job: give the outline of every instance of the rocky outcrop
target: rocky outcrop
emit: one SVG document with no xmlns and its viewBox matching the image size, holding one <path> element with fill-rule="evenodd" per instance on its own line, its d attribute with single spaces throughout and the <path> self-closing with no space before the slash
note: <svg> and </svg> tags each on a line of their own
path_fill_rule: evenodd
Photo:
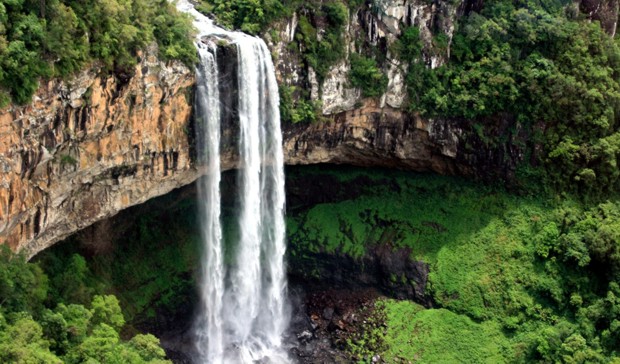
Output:
<svg viewBox="0 0 620 364">
<path fill-rule="evenodd" d="M 437 67 L 445 63 L 449 56 L 449 48 L 458 15 L 466 3 L 461 1 L 391 0 L 369 2 L 355 11 L 350 12 L 348 20 L 343 29 L 343 42 L 345 46 L 345 57 L 332 66 L 322 82 L 318 80 L 312 67 L 305 65 L 297 47 L 293 46 L 300 17 L 296 13 L 289 19 L 275 26 L 277 36 L 273 37 L 270 33 L 265 35 L 270 46 L 276 56 L 275 63 L 279 76 L 279 82 L 302 89 L 308 89 L 312 100 L 321 102 L 323 115 L 329 115 L 356 109 L 362 101 L 361 91 L 350 86 L 348 76 L 350 68 L 349 55 L 361 51 L 363 47 L 377 49 L 379 53 L 386 56 L 381 69 L 388 77 L 387 89 L 380 99 L 380 106 L 398 108 L 404 103 L 406 96 L 405 87 L 406 65 L 402 64 L 391 51 L 391 46 L 408 26 L 417 26 L 420 30 L 420 36 L 423 43 L 423 55 L 425 63 L 430 67 Z M 434 46 L 433 37 L 439 34 L 445 36 L 448 46 L 444 49 Z M 312 18 L 312 22 L 317 25 L 319 35 L 326 30 L 321 28 L 325 23 L 324 19 Z"/>
<path fill-rule="evenodd" d="M 582 0 L 577 2 L 580 11 L 587 16 L 587 18 L 593 21 L 599 21 L 602 28 L 613 37 L 616 33 L 618 18 L 619 4 L 618 0 Z"/>
<path fill-rule="evenodd" d="M 314 164 L 323 163 L 346 164 L 361 166 L 377 166 L 422 171 L 433 171 L 443 174 L 454 174 L 457 170 L 455 159 L 459 146 L 460 129 L 445 121 L 425 120 L 401 110 L 386 107 L 380 108 L 375 101 L 368 100 L 363 107 L 335 115 L 332 121 L 307 125 L 297 125 L 287 126 L 284 130 L 284 147 L 285 159 L 288 164 Z"/>
<path fill-rule="evenodd" d="M 198 173 L 190 164 L 190 122 L 193 74 L 189 69 L 177 62 L 167 64 L 157 59 L 157 49 L 151 48 L 142 55 L 142 60 L 135 68 L 133 77 L 116 77 L 95 67 L 85 71 L 69 81 L 50 81 L 42 84 L 32 103 L 26 106 L 12 106 L 0 112 L 0 185 L 0 239 L 13 249 L 23 251 L 30 256 L 72 233 L 132 205 L 137 204 L 191 182 L 197 177 Z"/>
</svg>

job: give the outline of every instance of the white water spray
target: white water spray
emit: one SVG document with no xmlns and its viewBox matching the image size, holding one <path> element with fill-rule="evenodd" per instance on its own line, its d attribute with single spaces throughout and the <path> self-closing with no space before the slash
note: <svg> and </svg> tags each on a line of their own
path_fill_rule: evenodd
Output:
<svg viewBox="0 0 620 364">
<path fill-rule="evenodd" d="M 286 299 L 286 280 L 283 257 L 285 252 L 284 193 L 284 177 L 282 143 L 280 124 L 278 89 L 273 65 L 268 48 L 262 40 L 237 32 L 230 32 L 213 25 L 212 21 L 196 11 L 187 0 L 179 0 L 177 8 L 194 16 L 194 26 L 199 30 L 197 44 L 201 61 L 197 71 L 196 117 L 200 125 L 197 141 L 199 155 L 208 171 L 198 184 L 202 225 L 202 237 L 204 244 L 201 275 L 201 310 L 195 326 L 198 361 L 204 363 L 286 363 L 290 361 L 282 344 L 282 338 L 289 321 L 289 310 Z M 202 38 L 206 35 L 228 39 L 237 46 L 238 67 L 239 121 L 240 125 L 239 146 L 240 161 L 239 182 L 240 209 L 238 219 L 240 236 L 234 261 L 226 272 L 223 259 L 222 234 L 220 219 L 220 160 L 219 149 L 220 127 L 220 102 L 216 45 L 203 43 Z"/>
</svg>

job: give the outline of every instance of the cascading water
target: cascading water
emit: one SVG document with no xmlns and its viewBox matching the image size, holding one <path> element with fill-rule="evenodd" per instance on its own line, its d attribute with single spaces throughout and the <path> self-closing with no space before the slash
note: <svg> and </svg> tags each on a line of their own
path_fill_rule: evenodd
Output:
<svg viewBox="0 0 620 364">
<path fill-rule="evenodd" d="M 199 31 L 197 45 L 201 61 L 197 71 L 196 116 L 199 123 L 197 141 L 199 155 L 207 169 L 206 175 L 198 182 L 204 247 L 201 274 L 201 309 L 195 325 L 196 346 L 200 363 L 249 363 L 257 361 L 268 363 L 286 363 L 290 361 L 283 347 L 282 338 L 289 321 L 289 311 L 286 298 L 286 280 L 283 257 L 285 252 L 284 193 L 284 174 L 278 91 L 273 64 L 268 49 L 261 39 L 237 32 L 230 32 L 213 25 L 212 21 L 196 11 L 187 0 L 179 0 L 177 8 L 194 16 L 194 25 Z M 239 196 L 240 206 L 238 218 L 240 236 L 234 261 L 226 271 L 220 219 L 220 103 L 216 44 L 201 41 L 204 36 L 226 39 L 236 45 L 238 61 L 238 108 L 240 129 L 239 142 L 240 167 L 239 174 Z"/>
<path fill-rule="evenodd" d="M 219 189 L 220 179 L 219 139 L 220 130 L 219 89 L 217 73 L 216 54 L 216 47 L 199 44 L 200 65 L 197 70 L 196 110 L 209 110 L 201 113 L 196 117 L 201 119 L 199 130 L 205 137 L 203 142 L 198 143 L 198 154 L 205 159 L 208 173 L 197 182 L 202 223 L 201 228 L 201 235 L 204 243 L 201 270 L 201 305 L 200 314 L 197 319 L 196 332 L 197 341 L 203 343 L 208 342 L 209 346 L 198 345 L 197 348 L 201 358 L 207 358 L 209 362 L 214 362 L 223 355 L 222 310 L 222 301 L 224 289 L 224 276 L 223 255 L 220 218 L 220 193 Z"/>
</svg>

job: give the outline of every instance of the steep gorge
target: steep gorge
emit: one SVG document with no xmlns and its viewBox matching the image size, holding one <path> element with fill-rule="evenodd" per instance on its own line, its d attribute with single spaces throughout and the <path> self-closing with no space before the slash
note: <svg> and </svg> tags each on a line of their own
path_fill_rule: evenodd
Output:
<svg viewBox="0 0 620 364">
<path fill-rule="evenodd" d="M 179 0 L 177 6 L 199 7 L 223 25 L 261 36 L 262 40 L 222 29 L 200 15 L 206 30 L 198 38 L 202 67 L 191 73 L 192 43 L 184 64 L 160 61 L 180 49 L 158 37 L 160 51 L 151 46 L 124 67 L 95 65 L 70 79 L 45 81 L 30 106 L 11 105 L 0 113 L 0 362 L 165 362 L 236 362 L 242 357 L 280 357 L 258 361 L 399 363 L 404 362 L 544 362 L 607 363 L 619 360 L 620 326 L 620 122 L 620 45 L 614 38 L 619 0 L 567 2 L 553 0 L 451 1 L 401 0 L 322 0 L 302 2 L 283 0 Z M 185 39 L 190 24 L 153 22 Z M 0 82 L 6 56 L 0 28 Z M 254 150 L 250 143 L 268 135 L 277 137 Z M 125 4 L 155 4 L 150 0 L 133 0 Z M 118 4 L 112 0 L 92 4 Z"/>
<path fill-rule="evenodd" d="M 157 59 L 155 49 L 146 50 L 133 75 L 110 75 L 96 66 L 67 81 L 56 80 L 42 84 L 31 105 L 7 107 L 0 113 L 0 164 L 2 168 L 0 199 L 0 240 L 16 251 L 22 251 L 31 256 L 84 227 L 113 215 L 126 208 L 193 182 L 200 174 L 193 161 L 191 101 L 195 79 L 191 71 L 178 62 L 165 63 Z M 344 26 L 346 46 L 345 57 L 331 68 L 324 80 L 319 81 L 314 70 L 301 59 L 297 51 L 288 46 L 294 38 L 300 17 L 309 14 L 297 14 L 274 26 L 274 32 L 264 34 L 275 56 L 278 78 L 281 84 L 309 90 L 311 100 L 320 102 L 325 121 L 308 124 L 289 124 L 284 126 L 284 146 L 285 162 L 290 165 L 328 163 L 376 166 L 511 180 L 520 161 L 527 157 L 523 146 L 533 130 L 517 130 L 499 144 L 488 143 L 471 122 L 456 119 L 422 118 L 401 108 L 405 96 L 403 67 L 394 58 L 387 65 L 388 85 L 385 94 L 375 99 L 365 99 L 357 89 L 348 86 L 349 54 L 357 48 L 356 40 L 360 40 L 388 54 L 390 45 L 402 31 L 401 25 L 418 25 L 423 40 L 425 61 L 433 67 L 445 62 L 450 49 L 438 54 L 432 46 L 432 35 L 440 31 L 450 37 L 457 17 L 476 8 L 476 2 L 434 3 L 407 1 L 381 1 L 378 8 L 365 7 L 352 13 Z M 589 2 L 579 6 L 592 19 L 612 19 L 618 8 L 612 4 L 596 7 Z M 500 117 L 490 121 L 492 133 L 500 135 L 511 127 L 511 122 Z M 223 170 L 235 168 L 237 157 L 224 144 L 222 162 Z M 603 22 L 608 33 L 615 33 L 615 23 Z M 230 118 L 229 128 L 234 128 L 234 110 Z M 227 57 L 235 57 L 234 53 L 221 52 Z M 321 20 L 315 19 L 322 35 Z"/>
<path fill-rule="evenodd" d="M 192 182 L 201 174 L 192 161 L 192 106 L 194 74 L 179 62 L 165 63 L 157 59 L 155 50 L 152 46 L 142 56 L 132 75 L 110 75 L 97 67 L 86 70 L 71 80 L 53 80 L 41 85 L 32 104 L 24 106 L 13 105 L 3 110 L 0 116 L 0 163 L 2 167 L 0 198 L 0 239 L 16 251 L 22 251 L 31 256 L 71 234 L 95 222 L 113 215 L 124 209 Z M 368 100 L 364 106 L 346 111 L 328 108 L 323 111 L 333 121 L 308 125 L 288 125 L 285 131 L 285 162 L 289 164 L 344 163 L 358 165 L 390 166 L 407 169 L 436 171 L 444 174 L 470 170 L 457 162 L 460 129 L 455 124 L 444 121 L 422 120 L 397 109 Z M 303 72 L 291 65 L 278 64 L 279 78 L 292 77 L 301 80 Z M 223 147 L 222 169 L 235 168 L 236 160 L 231 148 Z M 339 87 L 331 94 L 324 92 L 324 97 L 337 98 L 350 92 Z"/>
</svg>

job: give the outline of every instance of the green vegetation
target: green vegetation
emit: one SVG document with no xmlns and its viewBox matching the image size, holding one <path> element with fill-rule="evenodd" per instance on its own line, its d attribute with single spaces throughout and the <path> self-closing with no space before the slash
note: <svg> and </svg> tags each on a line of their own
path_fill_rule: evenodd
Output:
<svg viewBox="0 0 620 364">
<path fill-rule="evenodd" d="M 331 66 L 344 57 L 344 42 L 342 36 L 343 28 L 348 18 L 349 8 L 340 0 L 320 2 L 285 1 L 281 0 L 237 0 L 233 1 L 215 0 L 203 0 L 197 8 L 204 13 L 213 14 L 221 25 L 229 28 L 238 29 L 251 34 L 256 34 L 267 31 L 267 27 L 274 22 L 287 16 L 291 16 L 295 12 L 301 14 L 295 36 L 295 41 L 289 45 L 290 49 L 299 50 L 305 63 L 314 69 L 320 82 L 324 79 Z M 319 21 L 323 31 L 319 36 L 316 25 Z M 359 0 L 348 4 L 353 7 L 360 6 Z"/>
<path fill-rule="evenodd" d="M 448 116 L 477 120 L 485 128 L 492 129 L 493 116 L 511 117 L 516 120 L 514 129 L 540 130 L 541 137 L 531 142 L 542 144 L 546 152 L 542 159 L 548 183 L 558 189 L 596 196 L 612 191 L 617 191 L 620 186 L 620 176 L 616 166 L 620 148 L 616 118 L 620 110 L 620 48 L 615 40 L 603 32 L 599 25 L 580 18 L 564 8 L 562 3 L 551 1 L 495 1 L 486 3 L 480 13 L 473 12 L 461 20 L 452 42 L 450 61 L 445 65 L 433 70 L 426 69 L 423 64 L 418 30 L 410 28 L 405 32 L 396 48 L 400 50 L 400 58 L 410 65 L 407 80 L 411 109 L 429 116 Z M 441 48 L 443 43 L 438 35 L 434 40 L 435 48 Z"/>
<path fill-rule="evenodd" d="M 272 22 L 284 16 L 292 14 L 295 2 L 286 5 L 280 0 L 201 0 L 196 8 L 203 13 L 215 15 L 219 23 L 223 26 L 232 29 L 237 29 L 250 34 L 257 34 L 265 29 Z"/>
<path fill-rule="evenodd" d="M 352 86 L 360 88 L 362 92 L 362 97 L 377 97 L 382 95 L 387 88 L 388 80 L 387 76 L 377 67 L 377 63 L 375 59 L 369 58 L 356 54 L 350 54 L 351 69 L 349 73 L 349 78 Z"/>
<path fill-rule="evenodd" d="M 206 14 L 214 15 L 219 23 L 223 26 L 232 29 L 237 29 L 250 34 L 258 34 L 267 30 L 270 25 L 283 18 L 290 16 L 301 9 L 311 10 L 315 15 L 326 18 L 331 25 L 341 26 L 345 23 L 348 15 L 348 8 L 341 0 L 328 1 L 322 4 L 318 2 L 305 2 L 297 0 L 234 0 L 230 1 L 220 0 L 199 0 L 197 9 Z M 362 4 L 359 0 L 347 2 L 352 9 Z"/>
<path fill-rule="evenodd" d="M 406 77 L 407 93 L 409 100 L 409 108 L 413 110 L 425 112 L 423 100 L 433 96 L 428 94 L 427 85 L 436 85 L 438 81 L 434 72 L 427 68 L 422 57 L 422 52 L 423 46 L 420 37 L 419 27 L 410 27 L 404 30 L 400 38 L 393 44 L 392 51 L 396 57 L 406 62 L 408 71 Z"/>
<path fill-rule="evenodd" d="M 296 91 L 296 87 L 283 85 L 279 85 L 280 101 L 280 110 L 281 120 L 284 122 L 296 123 L 303 122 L 310 123 L 321 119 L 321 109 L 319 101 L 315 102 L 308 101 L 309 97 L 305 92 L 301 91 L 302 97 L 299 97 L 295 102 L 292 94 Z"/>
<path fill-rule="evenodd" d="M 195 283 L 192 273 L 197 261 L 199 231 L 194 217 L 195 205 L 186 201 L 178 203 L 174 194 L 159 199 L 131 222 L 136 227 L 121 236 L 105 236 L 110 249 L 94 255 L 86 248 L 81 250 L 77 242 L 83 242 L 89 247 L 102 241 L 94 242 L 95 236 L 84 237 L 76 236 L 38 255 L 34 263 L 26 263 L 22 256 L 14 256 L 6 246 L 0 246 L 0 363 L 80 363 L 89 362 L 112 363 L 168 363 L 157 338 L 149 334 L 140 334 L 140 329 L 157 315 L 170 318 L 183 306 L 193 301 Z"/>
<path fill-rule="evenodd" d="M 43 1 L 13 0 L 0 3 L 0 107 L 12 100 L 19 103 L 28 103 L 38 87 L 39 79 L 58 76 L 69 76 L 94 61 L 100 62 L 107 70 L 121 74 L 132 73 L 131 68 L 137 61 L 137 53 L 150 42 L 157 39 L 163 59 L 180 59 L 190 65 L 197 59 L 191 39 L 191 22 L 187 17 L 177 12 L 174 5 L 165 0 L 143 0 L 67 1 L 53 0 Z"/>
<path fill-rule="evenodd" d="M 127 341 L 121 340 L 119 333 L 125 322 L 118 300 L 112 295 L 95 295 L 87 305 L 58 301 L 46 300 L 48 291 L 48 278 L 41 270 L 38 264 L 26 263 L 22 256 L 14 256 L 6 246 L 1 246 L 0 251 L 0 361 L 4 363 L 143 363 L 161 364 L 166 363 L 164 350 L 159 346 L 159 339 L 149 334 L 139 334 Z M 78 260 L 76 267 L 78 276 L 84 274 L 82 263 Z"/>
<path fill-rule="evenodd" d="M 400 359 L 435 363 L 439 355 L 475 362 L 606 362 L 619 356 L 620 284 L 620 203 L 615 199 L 590 206 L 570 200 L 538 200 L 510 195 L 499 188 L 481 187 L 461 179 L 396 172 L 318 168 L 288 171 L 289 178 L 336 177 L 340 186 L 334 191 L 357 190 L 357 194 L 338 201 L 322 203 L 306 208 L 291 206 L 296 213 L 288 217 L 289 250 L 293 261 L 310 261 L 322 257 L 316 253 L 327 253 L 360 258 L 376 245 L 410 248 L 412 259 L 426 261 L 430 266 L 429 291 L 440 310 L 423 310 L 409 302 L 388 301 L 381 303 L 384 324 L 369 325 L 368 334 L 349 344 L 351 353 L 367 361 L 376 353 L 391 363 Z"/>
<path fill-rule="evenodd" d="M 433 298 L 434 308 L 425 308 L 409 301 L 381 300 L 375 305 L 376 314 L 361 333 L 350 338 L 347 347 L 353 358 L 366 363 L 376 354 L 388 362 L 490 362 L 547 362 L 604 363 L 618 358 L 620 300 L 620 204 L 616 198 L 591 205 L 569 200 L 547 200 L 512 195 L 497 187 L 484 187 L 462 179 L 393 171 L 318 166 L 287 169 L 288 186 L 304 181 L 335 181 L 329 196 L 313 196 L 324 203 L 292 199 L 288 214 L 289 262 L 312 269 L 311 260 L 324 259 L 323 253 L 360 259 L 376 246 L 410 249 L 412 259 L 424 261 L 431 267 L 427 292 Z M 100 358 L 104 355 L 133 355 L 133 348 L 157 348 L 156 339 L 137 336 L 128 342 L 117 339 L 120 328 L 125 338 L 157 317 L 169 317 L 195 299 L 193 276 L 198 258 L 198 230 L 195 219 L 195 204 L 171 194 L 128 213 L 126 234 L 110 238 L 114 245 L 94 255 L 83 249 L 86 259 L 76 253 L 76 244 L 64 243 L 39 255 L 35 264 L 14 258 L 0 264 L 0 335 L 15 335 L 15 331 L 30 333 L 20 346 L 0 347 L 0 355 L 48 355 L 47 362 Z M 223 214 L 227 259 L 237 226 L 234 222 L 235 202 L 225 199 Z M 74 239 L 96 246 L 88 234 Z M 415 284 L 395 275 L 392 282 Z M 107 345 L 105 350 L 91 344 L 95 341 Z M 14 353 L 17 347 L 26 354 Z"/>
<path fill-rule="evenodd" d="M 363 333 L 361 340 L 353 340 L 348 343 L 349 348 L 357 359 L 369 358 L 378 352 L 384 361 L 391 363 L 406 362 L 413 359 L 417 363 L 501 363 L 512 357 L 510 344 L 503 334 L 500 326 L 493 322 L 477 323 L 464 315 L 459 315 L 445 309 L 428 309 L 409 301 L 398 301 L 390 299 L 382 299 L 375 303 L 377 311 L 373 317 L 371 325 L 367 325 L 368 331 Z M 372 344 L 363 340 L 369 337 L 374 338 Z"/>
<path fill-rule="evenodd" d="M 506 195 L 507 201 L 497 201 L 495 194 L 486 195 L 494 189 L 477 186 L 465 180 L 434 176 L 418 176 L 411 178 L 406 172 L 400 175 L 387 172 L 391 179 L 382 179 L 380 173 L 355 169 L 336 170 L 307 167 L 301 173 L 307 174 L 327 174 L 337 177 L 340 185 L 356 185 L 357 180 L 368 178 L 377 182 L 355 187 L 363 189 L 359 197 L 333 203 L 318 204 L 302 214 L 289 216 L 288 233 L 291 238 L 292 253 L 313 252 L 341 253 L 360 258 L 369 246 L 388 243 L 395 248 L 410 247 L 419 259 L 425 256 L 434 257 L 442 246 L 469 232 L 473 229 L 485 226 L 491 217 L 502 212 L 511 197 Z M 304 178 L 292 169 L 287 177 L 291 179 Z M 400 191 L 394 192 L 393 183 L 397 183 Z M 470 195 L 471 199 L 462 197 Z M 478 203 L 472 204 L 472 199 Z"/>
<path fill-rule="evenodd" d="M 295 35 L 295 42 L 291 43 L 290 47 L 294 49 L 300 49 L 303 58 L 306 64 L 315 70 L 319 83 L 322 83 L 332 65 L 343 59 L 345 54 L 344 43 L 342 35 L 342 28 L 345 24 L 348 15 L 346 7 L 342 3 L 336 2 L 332 2 L 320 7 L 309 8 L 314 17 L 302 16 L 300 17 L 297 31 Z M 322 34 L 320 41 L 316 26 L 311 20 L 325 18 L 327 25 Z"/>
<path fill-rule="evenodd" d="M 200 240 L 195 218 L 195 205 L 188 200 L 176 205 L 172 196 L 166 196 L 156 201 L 154 206 L 169 203 L 168 210 L 153 207 L 152 211 L 142 212 L 138 218 L 131 222 L 136 226 L 121 236 L 116 237 L 107 244 L 114 244 L 109 250 L 94 255 L 86 261 L 82 256 L 93 255 L 86 249 L 77 249 L 79 241 L 89 244 L 95 243 L 85 238 L 75 237 L 38 255 L 37 260 L 50 278 L 49 302 L 69 302 L 87 304 L 92 300 L 94 295 L 115 294 L 118 299 L 128 324 L 125 330 L 132 332 L 138 327 L 159 315 L 170 316 L 190 298 L 194 297 L 195 280 L 192 272 L 198 263 L 197 256 Z"/>
</svg>

